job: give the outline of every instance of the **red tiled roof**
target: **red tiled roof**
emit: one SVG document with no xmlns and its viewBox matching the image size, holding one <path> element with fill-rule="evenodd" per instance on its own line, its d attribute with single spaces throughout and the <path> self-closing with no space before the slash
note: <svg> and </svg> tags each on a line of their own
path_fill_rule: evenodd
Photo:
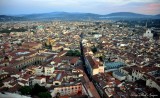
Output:
<svg viewBox="0 0 160 98">
<path fill-rule="evenodd" d="M 4 80 L 3 79 L 3 84 L 5 82 L 9 82 L 14 81 L 17 79 L 13 77 L 10 77 L 8 78 Z"/>
<path fill-rule="evenodd" d="M 42 76 L 38 76 L 34 79 L 36 79 L 40 80 L 46 77 Z"/>
<path fill-rule="evenodd" d="M 22 76 L 23 79 L 27 80 L 32 76 L 30 74 L 26 74 Z"/>
<path fill-rule="evenodd" d="M 100 67 L 99 66 L 99 63 L 90 56 L 88 56 L 86 57 L 90 64 L 93 69 L 96 68 Z"/>
<path fill-rule="evenodd" d="M 61 52 L 57 55 L 58 57 L 63 56 L 67 53 L 67 51 L 63 51 Z"/>
<path fill-rule="evenodd" d="M 24 80 L 19 80 L 18 82 L 25 84 L 28 82 Z"/>
<path fill-rule="evenodd" d="M 70 64 L 74 64 L 80 59 L 77 57 L 75 57 L 70 60 Z"/>
<path fill-rule="evenodd" d="M 8 92 L 15 92 L 19 90 L 21 86 L 17 84 L 15 86 L 8 89 Z"/>
<path fill-rule="evenodd" d="M 18 72 L 18 70 L 13 67 L 9 66 L 10 67 L 1 67 L 0 69 L 5 71 L 6 72 L 10 73 L 8 74 L 13 74 Z"/>
<path fill-rule="evenodd" d="M 54 72 L 56 75 L 55 80 L 58 81 L 62 81 L 63 77 L 65 76 L 65 72 L 63 71 L 54 71 Z"/>
<path fill-rule="evenodd" d="M 63 96 L 58 97 L 60 98 L 69 98 L 69 96 L 67 95 Z"/>
<path fill-rule="evenodd" d="M 56 57 L 51 61 L 54 61 L 56 63 L 61 63 L 61 61 L 60 57 Z"/>
</svg>

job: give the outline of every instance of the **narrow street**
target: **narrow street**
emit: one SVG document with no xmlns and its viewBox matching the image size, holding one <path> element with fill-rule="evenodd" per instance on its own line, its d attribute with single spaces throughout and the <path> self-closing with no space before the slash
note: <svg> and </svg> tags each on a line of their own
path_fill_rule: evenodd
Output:
<svg viewBox="0 0 160 98">
<path fill-rule="evenodd" d="M 92 80 L 92 77 L 90 73 L 88 73 L 87 68 L 85 64 L 85 57 L 83 49 L 83 43 L 82 42 L 83 36 L 81 33 L 80 38 L 81 36 L 80 46 L 81 54 L 81 58 L 83 66 L 84 71 L 85 73 L 85 77 L 84 75 L 85 79 L 86 80 L 89 82 L 87 83 L 94 86 L 94 88 L 93 86 L 94 90 L 97 90 L 95 91 L 93 91 L 99 95 L 99 97 L 103 98 L 98 91 L 96 87 L 95 87 L 95 85 Z"/>
</svg>

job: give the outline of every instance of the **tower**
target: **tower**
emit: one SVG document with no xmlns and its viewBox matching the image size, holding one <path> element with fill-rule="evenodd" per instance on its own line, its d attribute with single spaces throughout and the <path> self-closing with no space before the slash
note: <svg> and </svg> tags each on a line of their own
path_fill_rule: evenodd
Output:
<svg viewBox="0 0 160 98">
<path fill-rule="evenodd" d="M 147 23 L 147 21 L 145 26 L 147 29 L 148 24 Z"/>
</svg>

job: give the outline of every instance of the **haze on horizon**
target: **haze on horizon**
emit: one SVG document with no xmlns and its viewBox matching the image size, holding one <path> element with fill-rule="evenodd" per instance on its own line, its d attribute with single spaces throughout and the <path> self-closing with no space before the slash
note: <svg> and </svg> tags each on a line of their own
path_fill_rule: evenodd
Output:
<svg viewBox="0 0 160 98">
<path fill-rule="evenodd" d="M 0 3 L 0 15 L 11 15 L 28 14 L 39 13 L 58 12 L 72 12 L 89 13 L 103 14 L 107 14 L 115 12 L 131 12 L 144 14 L 153 15 L 160 14 L 160 0 L 1 0 Z"/>
</svg>

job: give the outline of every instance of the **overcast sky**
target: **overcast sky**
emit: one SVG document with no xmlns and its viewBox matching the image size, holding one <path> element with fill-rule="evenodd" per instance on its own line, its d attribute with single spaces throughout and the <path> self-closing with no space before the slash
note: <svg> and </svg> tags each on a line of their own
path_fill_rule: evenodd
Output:
<svg viewBox="0 0 160 98">
<path fill-rule="evenodd" d="M 59 11 L 58 12 L 64 11 L 62 12 L 77 12 L 88 13 L 107 14 L 115 12 L 132 12 L 144 14 L 150 14 L 154 15 L 156 14 L 160 14 L 160 0 L 0 0 L 0 15 L 10 15 L 25 14 L 42 13 L 55 12 Z"/>
</svg>

